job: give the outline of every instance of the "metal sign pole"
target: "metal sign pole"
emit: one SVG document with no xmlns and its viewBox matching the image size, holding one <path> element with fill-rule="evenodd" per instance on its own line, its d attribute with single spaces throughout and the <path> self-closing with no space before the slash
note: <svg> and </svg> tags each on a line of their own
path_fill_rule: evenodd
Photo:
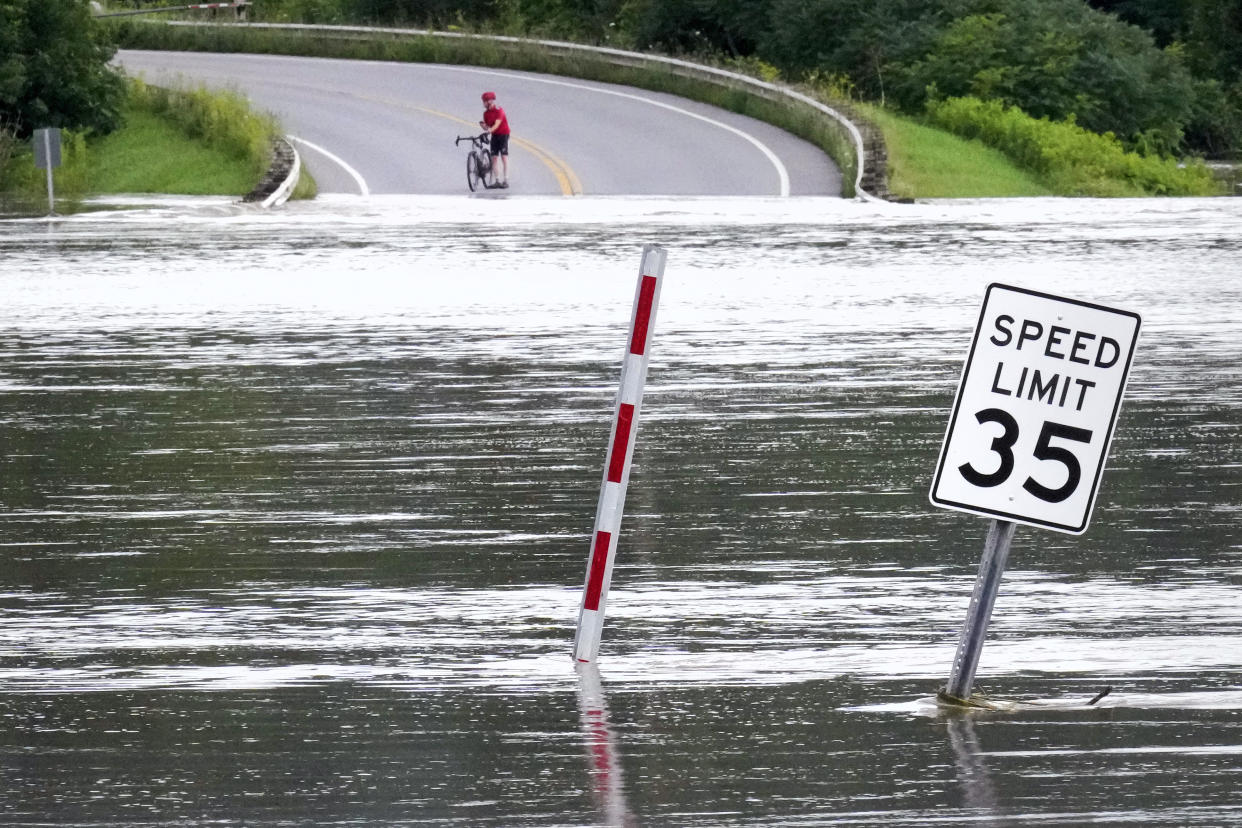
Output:
<svg viewBox="0 0 1242 828">
<path fill-rule="evenodd" d="M 958 700 L 966 700 L 970 695 L 993 608 L 1007 560 L 1016 525 L 1011 521 L 993 520 L 990 525 L 976 583 L 950 675 L 944 694 Z"/>
<path fill-rule="evenodd" d="M 47 185 L 49 204 L 49 215 L 55 215 L 54 205 L 53 162 L 52 164 L 51 129 L 43 129 L 44 152 L 44 157 L 48 159 L 46 177 L 47 175 Z"/>
</svg>

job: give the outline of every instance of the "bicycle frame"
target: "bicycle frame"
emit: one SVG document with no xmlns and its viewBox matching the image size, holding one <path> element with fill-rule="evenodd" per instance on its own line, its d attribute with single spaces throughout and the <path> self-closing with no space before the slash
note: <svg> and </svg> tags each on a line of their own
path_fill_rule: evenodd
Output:
<svg viewBox="0 0 1242 828">
<path fill-rule="evenodd" d="M 467 157 L 467 185 L 472 192 L 476 190 L 478 184 L 482 184 L 485 189 L 491 189 L 496 187 L 493 174 L 494 160 L 490 150 L 489 132 L 473 136 L 458 136 L 455 141 L 455 145 L 459 145 L 463 141 L 469 141 L 472 147 Z"/>
</svg>

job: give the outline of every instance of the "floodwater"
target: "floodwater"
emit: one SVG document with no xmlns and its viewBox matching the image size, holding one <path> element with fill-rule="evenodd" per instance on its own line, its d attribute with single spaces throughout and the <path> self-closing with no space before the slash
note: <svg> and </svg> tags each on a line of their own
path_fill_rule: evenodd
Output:
<svg viewBox="0 0 1242 828">
<path fill-rule="evenodd" d="M 268 212 L 218 199 L 122 199 L 65 219 L 0 221 L 0 547 L 0 824 L 560 826 L 1073 825 L 1214 826 L 1242 824 L 1242 200 L 1051 200 L 872 205 L 825 199 L 333 198 Z M 988 526 L 985 519 L 931 507 L 926 494 L 983 292 L 994 280 L 1136 311 L 1145 324 L 1091 528 L 1080 537 L 1019 526 L 976 687 L 1032 703 L 1013 713 L 949 714 L 931 701 L 948 674 Z M 669 257 L 598 671 L 574 666 L 570 653 L 638 263 L 644 243 L 664 245 Z"/>
</svg>

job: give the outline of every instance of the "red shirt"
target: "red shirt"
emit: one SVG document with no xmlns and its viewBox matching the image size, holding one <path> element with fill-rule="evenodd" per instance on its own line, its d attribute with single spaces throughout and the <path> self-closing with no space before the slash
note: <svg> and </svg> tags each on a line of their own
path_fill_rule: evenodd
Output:
<svg viewBox="0 0 1242 828">
<path fill-rule="evenodd" d="M 510 129 L 503 107 L 495 106 L 485 110 L 483 114 L 483 121 L 489 129 L 499 120 L 500 126 L 494 130 L 494 134 L 501 135 L 510 135 Z"/>
</svg>

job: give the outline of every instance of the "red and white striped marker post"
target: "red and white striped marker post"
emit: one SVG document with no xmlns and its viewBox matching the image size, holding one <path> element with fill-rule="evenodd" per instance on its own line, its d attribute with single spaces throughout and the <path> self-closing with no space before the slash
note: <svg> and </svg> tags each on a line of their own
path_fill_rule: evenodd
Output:
<svg viewBox="0 0 1242 828">
<path fill-rule="evenodd" d="M 655 245 L 645 245 L 633 305 L 627 348 L 622 365 L 620 387 L 614 408 L 612 435 L 604 469 L 574 648 L 574 657 L 581 662 L 594 662 L 597 658 L 602 631 L 605 605 L 613 568 L 648 366 L 651 342 L 667 253 Z"/>
</svg>

